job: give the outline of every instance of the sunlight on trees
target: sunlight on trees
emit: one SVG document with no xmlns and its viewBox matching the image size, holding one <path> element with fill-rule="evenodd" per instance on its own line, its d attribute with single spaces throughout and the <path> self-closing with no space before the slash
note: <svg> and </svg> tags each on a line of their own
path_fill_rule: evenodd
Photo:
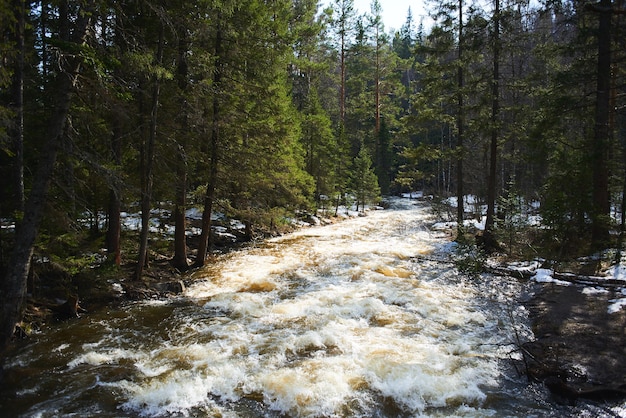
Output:
<svg viewBox="0 0 626 418">
<path fill-rule="evenodd" d="M 358 15 L 351 0 L 335 0 L 323 11 L 315 0 L 170 2 L 62 1 L 34 3 L 0 0 L 0 57 L 0 174 L 5 180 L 0 188 L 0 265 L 3 276 L 2 342 L 7 342 L 24 305 L 32 259 L 81 257 L 81 246 L 103 251 L 115 270 L 131 265 L 141 281 L 149 262 L 164 253 L 180 271 L 205 264 L 214 247 L 215 217 L 219 214 L 245 223 L 244 239 L 275 232 L 293 216 L 323 208 L 335 213 L 352 199 L 360 210 L 385 196 L 419 189 L 441 201 L 456 202 L 459 232 L 470 218 L 487 218 L 485 234 L 490 247 L 510 251 L 519 242 L 558 257 L 586 254 L 616 244 L 618 228 L 623 228 L 626 184 L 625 23 L 623 6 L 611 0 L 536 4 L 520 1 L 495 3 L 488 9 L 457 0 L 430 0 L 433 26 L 426 28 L 409 13 L 404 26 L 392 34 L 381 23 L 381 4 L 374 0 L 370 12 Z M 154 226 L 156 213 L 168 212 L 174 230 L 172 244 L 159 238 L 166 225 Z M 128 213 L 142 213 L 141 232 L 122 227 L 122 216 Z M 531 214 L 541 220 L 543 228 L 528 235 L 530 224 L 522 221 Z M 188 212 L 202 213 L 202 220 L 185 217 Z M 469 195 L 475 205 L 462 205 Z"/>
</svg>

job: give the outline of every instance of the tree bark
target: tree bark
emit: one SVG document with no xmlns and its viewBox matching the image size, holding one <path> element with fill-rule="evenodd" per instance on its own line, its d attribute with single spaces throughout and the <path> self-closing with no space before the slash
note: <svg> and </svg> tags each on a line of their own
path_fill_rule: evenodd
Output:
<svg viewBox="0 0 626 418">
<path fill-rule="evenodd" d="M 14 113 L 14 119 L 10 131 L 10 135 L 12 139 L 15 156 L 15 164 L 13 169 L 15 194 L 16 210 L 22 214 L 24 211 L 25 200 L 24 187 L 24 70 L 25 48 L 25 36 L 26 4 L 25 0 L 14 0 L 12 5 L 15 13 L 15 27 L 13 35 L 17 54 L 15 59 L 14 72 L 12 82 L 12 89 L 11 108 Z"/>
<path fill-rule="evenodd" d="M 210 155 L 209 178 L 204 203 L 204 207 L 202 219 L 202 230 L 195 265 L 199 267 L 204 265 L 210 245 L 211 231 L 211 216 L 215 198 L 219 161 L 220 131 L 220 93 L 222 77 L 223 36 L 221 28 L 220 16 L 218 14 L 218 25 L 215 40 L 215 45 L 214 50 L 216 58 L 214 77 L 213 82 L 214 88 L 214 92 L 212 108 L 212 122 L 210 138 Z"/>
<path fill-rule="evenodd" d="M 141 205 L 141 225 L 140 242 L 138 258 L 135 274 L 135 280 L 139 280 L 142 278 L 144 269 L 148 262 L 148 246 L 149 228 L 151 205 L 154 177 L 154 165 L 157 130 L 157 122 L 161 83 L 158 75 L 154 75 L 151 101 L 150 116 L 150 127 L 145 152 L 145 166 L 142 175 L 143 183 Z M 159 37 L 156 55 L 156 59 L 157 65 L 161 65 L 163 57 L 164 39 L 164 29 L 162 24 L 159 31 Z"/>
<path fill-rule="evenodd" d="M 490 144 L 490 162 L 488 179 L 487 202 L 487 213 L 484 234 L 484 244 L 487 249 L 493 249 L 497 247 L 494 235 L 495 221 L 496 180 L 499 127 L 499 115 L 500 111 L 499 92 L 499 80 L 500 76 L 499 71 L 500 49 L 500 5 L 499 0 L 495 0 L 494 19 L 493 60 L 492 91 L 491 139 Z"/>
<path fill-rule="evenodd" d="M 186 205 L 187 183 L 187 159 L 185 151 L 185 143 L 186 133 L 189 129 L 188 116 L 189 111 L 186 96 L 188 85 L 188 69 L 186 57 L 188 46 L 188 41 L 186 35 L 187 30 L 184 26 L 178 29 L 179 34 L 177 72 L 178 84 L 182 113 L 180 124 L 180 130 L 181 134 L 178 142 L 176 194 L 174 217 L 175 224 L 174 245 L 174 255 L 172 261 L 173 266 L 178 269 L 183 271 L 188 269 L 186 229 L 186 219 L 185 215 Z"/>
<path fill-rule="evenodd" d="M 121 209 L 122 187 L 121 178 L 116 174 L 109 185 L 108 216 L 108 225 L 106 237 L 107 248 L 107 252 L 110 262 L 117 266 L 121 266 Z M 111 143 L 112 161 L 116 168 L 120 169 L 122 165 L 122 146 L 124 114 L 125 108 L 120 106 L 114 106 L 112 113 L 112 130 Z M 116 15 L 114 42 L 122 49 L 126 49 L 125 39 L 121 29 L 123 25 L 122 18 L 118 15 Z M 116 76 L 121 77 L 119 70 L 114 70 L 117 72 Z"/>
<path fill-rule="evenodd" d="M 118 180 L 113 178 L 113 182 L 110 187 L 108 209 L 108 226 L 106 238 L 107 246 L 107 253 L 111 262 L 117 266 L 121 266 L 121 188 Z M 113 134 L 111 140 L 111 145 L 113 156 L 113 161 L 116 166 L 120 167 L 122 162 L 121 133 L 120 121 L 121 115 L 116 114 L 114 123 Z"/>
<path fill-rule="evenodd" d="M 81 64 L 81 59 L 74 54 L 58 61 L 63 64 L 55 80 L 57 88 L 52 116 L 48 122 L 48 138 L 45 143 L 40 162 L 29 194 L 25 204 L 24 216 L 16 234 L 16 240 L 5 277 L 2 283 L 2 304 L 0 308 L 0 349 L 5 348 L 10 341 L 16 324 L 21 318 L 25 301 L 28 275 L 30 268 L 34 245 L 45 206 L 47 193 L 53 173 L 58 153 L 61 143 L 77 75 Z M 88 1 L 76 18 L 74 38 L 64 40 L 83 44 L 85 41 L 91 21 L 91 15 L 95 8 L 94 1 Z"/>
<path fill-rule="evenodd" d="M 608 166 L 607 162 L 610 131 L 609 127 L 611 75 L 611 0 L 600 0 L 599 18 L 597 78 L 595 121 L 594 137 L 591 154 L 593 175 L 593 202 L 592 225 L 592 247 L 599 248 L 606 244 L 609 237 L 610 204 L 608 186 Z"/>
<path fill-rule="evenodd" d="M 187 259 L 186 222 L 185 212 L 186 204 L 186 179 L 187 175 L 186 168 L 184 165 L 178 171 L 177 187 L 176 194 L 176 201 L 174 215 L 175 226 L 174 247 L 174 255 L 172 261 L 173 266 L 178 269 L 184 271 L 189 267 Z"/>
<path fill-rule="evenodd" d="M 457 159 L 456 163 L 457 167 L 457 183 L 456 187 L 457 201 L 457 230 L 460 232 L 464 222 L 464 190 L 463 183 L 464 179 L 463 170 L 463 166 L 464 118 L 464 96 L 463 92 L 464 82 L 464 75 L 462 58 L 463 58 L 464 37 L 463 32 L 463 1 L 459 0 L 459 28 L 458 51 L 458 96 L 457 131 L 456 150 Z"/>
</svg>

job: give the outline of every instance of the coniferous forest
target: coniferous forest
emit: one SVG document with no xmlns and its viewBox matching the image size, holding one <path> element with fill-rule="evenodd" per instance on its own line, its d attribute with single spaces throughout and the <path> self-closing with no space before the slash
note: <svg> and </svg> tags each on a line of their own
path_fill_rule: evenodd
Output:
<svg viewBox="0 0 626 418">
<path fill-rule="evenodd" d="M 525 257 L 568 258 L 621 246 L 626 204 L 626 9 L 623 0 L 475 1 L 429 0 L 430 24 L 415 20 L 409 9 L 404 26 L 391 34 L 383 25 L 379 0 L 373 0 L 370 14 L 357 15 L 353 0 L 335 0 L 325 9 L 315 0 L 160 1 L 156 0 L 109 0 L 53 1 L 0 0 L 0 189 L 1 345 L 7 344 L 28 300 L 41 283 L 33 279 L 35 265 L 47 260 L 61 265 L 69 275 L 89 269 L 96 256 L 107 256 L 101 274 L 126 274 L 140 280 L 155 253 L 164 254 L 179 272 L 209 263 L 217 213 L 243 221 L 245 236 L 279 231 L 291 217 L 321 209 L 336 213 L 338 206 L 376 204 L 384 196 L 419 190 L 433 197 L 433 206 L 457 221 L 473 217 L 486 206 L 486 221 L 479 242 L 487 250 Z M 164 244 L 154 239 L 151 222 L 158 211 L 168 211 L 174 238 Z M 122 217 L 129 213 L 140 213 L 137 230 L 122 229 Z M 202 214 L 192 232 L 186 213 L 193 207 Z M 459 222 L 458 234 L 468 233 Z"/>
</svg>

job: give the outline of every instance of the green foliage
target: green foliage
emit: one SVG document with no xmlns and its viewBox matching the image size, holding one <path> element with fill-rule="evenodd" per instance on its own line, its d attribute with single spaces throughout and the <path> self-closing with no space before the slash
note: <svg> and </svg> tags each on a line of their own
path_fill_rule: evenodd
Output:
<svg viewBox="0 0 626 418">
<path fill-rule="evenodd" d="M 521 238 L 522 232 L 528 228 L 528 221 L 526 215 L 525 203 L 523 198 L 513 182 L 509 182 L 506 193 L 499 197 L 496 205 L 498 212 L 496 218 L 496 231 L 498 239 L 505 242 L 507 251 L 511 254 L 517 243 Z"/>
<path fill-rule="evenodd" d="M 398 173 L 395 179 L 396 184 L 403 190 L 417 190 L 423 182 L 431 180 L 435 174 L 432 169 L 431 163 L 442 158 L 443 153 L 438 149 L 431 145 L 422 143 L 416 146 L 405 147 L 399 155 L 399 157 L 403 163 L 399 168 Z"/>
<path fill-rule="evenodd" d="M 478 245 L 474 235 L 470 234 L 466 229 L 460 228 L 457 240 L 457 245 L 454 251 L 453 258 L 453 262 L 455 266 L 460 272 L 469 276 L 472 278 L 478 278 L 485 270 L 485 264 L 487 260 L 487 256 L 482 246 Z"/>
<path fill-rule="evenodd" d="M 431 210 L 436 219 L 441 220 L 447 221 L 451 221 L 456 219 L 454 213 L 452 212 L 456 209 L 451 206 L 449 199 L 439 196 L 434 196 L 431 202 Z"/>
<path fill-rule="evenodd" d="M 584 161 L 579 161 L 579 164 L 573 164 L 568 161 L 561 161 L 562 166 L 555 165 L 556 170 L 548 177 L 542 192 L 542 203 L 540 211 L 544 223 L 548 228 L 553 240 L 557 241 L 565 253 L 571 250 L 567 244 L 577 242 L 579 237 L 587 236 L 589 226 L 588 221 L 588 214 L 591 209 L 590 195 L 583 192 L 590 191 L 590 179 L 583 168 Z"/>
<path fill-rule="evenodd" d="M 372 162 L 370 154 L 363 145 L 353 163 L 351 182 L 357 201 L 357 210 L 359 205 L 364 209 L 367 204 L 374 202 L 380 199 L 380 186 L 379 188 L 377 177 L 372 167 Z"/>
<path fill-rule="evenodd" d="M 331 121 L 327 113 L 322 107 L 316 90 L 312 89 L 305 100 L 304 107 L 301 113 L 301 142 L 303 146 L 306 170 L 313 178 L 315 185 L 315 198 L 319 205 L 320 196 L 328 196 L 332 194 L 335 188 L 335 172 L 337 160 L 338 146 L 332 130 Z"/>
<path fill-rule="evenodd" d="M 359 206 L 378 200 L 380 194 L 419 189 L 448 197 L 456 185 L 456 160 L 463 157 L 465 191 L 483 201 L 486 193 L 487 145 L 491 122 L 492 19 L 485 11 L 470 5 L 465 9 L 463 45 L 459 45 L 458 1 L 433 1 L 433 27 L 416 29 L 411 15 L 398 33 L 390 34 L 381 29 L 380 8 L 358 17 L 353 1 L 333 0 L 334 12 L 319 13 L 316 0 L 278 1 L 243 0 L 235 2 L 160 2 L 98 3 L 95 25 L 85 45 L 62 41 L 59 4 L 52 2 L 31 10 L 27 18 L 24 158 L 26 191 L 33 185 L 51 110 L 55 108 L 53 79 L 63 52 L 83 59 L 49 197 L 44 227 L 38 243 L 41 251 L 68 258 L 68 270 L 77 271 L 90 264 L 90 256 L 80 257 L 82 226 L 78 221 L 86 212 L 105 217 L 112 192 L 120 197 L 123 209 L 140 200 L 143 180 L 138 174 L 145 163 L 150 117 L 156 118 L 152 201 L 174 202 L 180 187 L 194 204 L 205 200 L 211 162 L 218 162 L 215 201 L 251 223 L 280 226 L 283 218 L 315 204 L 335 207 L 354 198 Z M 521 2 L 503 4 L 501 41 L 502 65 L 498 180 L 498 238 L 513 249 L 527 229 L 525 201 L 540 199 L 547 240 L 562 251 L 579 245 L 589 233 L 592 190 L 589 144 L 593 128 L 596 17 L 587 10 L 550 2 L 536 10 Z M 11 1 L 0 1 L 0 56 L 6 65 L 0 67 L 0 150 L 3 174 L 11 174 L 17 154 L 8 133 L 14 114 L 9 95 L 16 51 L 11 32 L 16 21 Z M 615 65 L 614 141 L 609 149 L 613 205 L 618 200 L 623 186 L 624 69 Z M 459 259 L 463 270 L 478 271 L 483 256 L 469 245 Z M 455 148 L 460 99 L 463 103 L 465 136 L 463 148 Z M 616 64 L 623 61 L 623 21 L 614 34 Z M 6 181 L 2 186 L 2 216 L 10 212 L 11 186 Z M 340 114 L 341 56 L 345 59 L 345 115 Z M 210 153 L 214 119 L 220 135 L 215 154 Z M 452 215 L 449 206 L 434 203 L 435 210 Z M 465 73 L 464 88 L 459 88 L 458 69 Z M 158 107 L 150 103 L 158 86 Z M 507 186 L 508 179 L 515 179 L 515 188 Z"/>
</svg>

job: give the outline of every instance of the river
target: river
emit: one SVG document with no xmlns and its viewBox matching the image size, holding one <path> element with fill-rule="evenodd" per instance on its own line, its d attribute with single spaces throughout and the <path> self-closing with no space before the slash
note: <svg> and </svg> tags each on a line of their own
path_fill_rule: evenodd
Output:
<svg viewBox="0 0 626 418">
<path fill-rule="evenodd" d="M 205 269 L 193 273 L 184 295 L 166 300 L 127 303 L 121 307 L 87 315 L 43 331 L 5 360 L 5 384 L 0 395 L 0 415 L 8 417 L 140 417 L 371 417 L 456 416 L 467 417 L 572 416 L 603 416 L 601 408 L 556 405 L 541 385 L 527 383 L 517 370 L 520 365 L 516 342 L 531 338 L 525 310 L 519 301 L 525 285 L 509 278 L 485 277 L 478 280 L 462 276 L 446 261 L 451 245 L 445 234 L 428 229 L 431 219 L 427 207 L 408 200 L 395 200 L 392 208 L 322 227 L 312 227 L 222 256 Z"/>
</svg>

